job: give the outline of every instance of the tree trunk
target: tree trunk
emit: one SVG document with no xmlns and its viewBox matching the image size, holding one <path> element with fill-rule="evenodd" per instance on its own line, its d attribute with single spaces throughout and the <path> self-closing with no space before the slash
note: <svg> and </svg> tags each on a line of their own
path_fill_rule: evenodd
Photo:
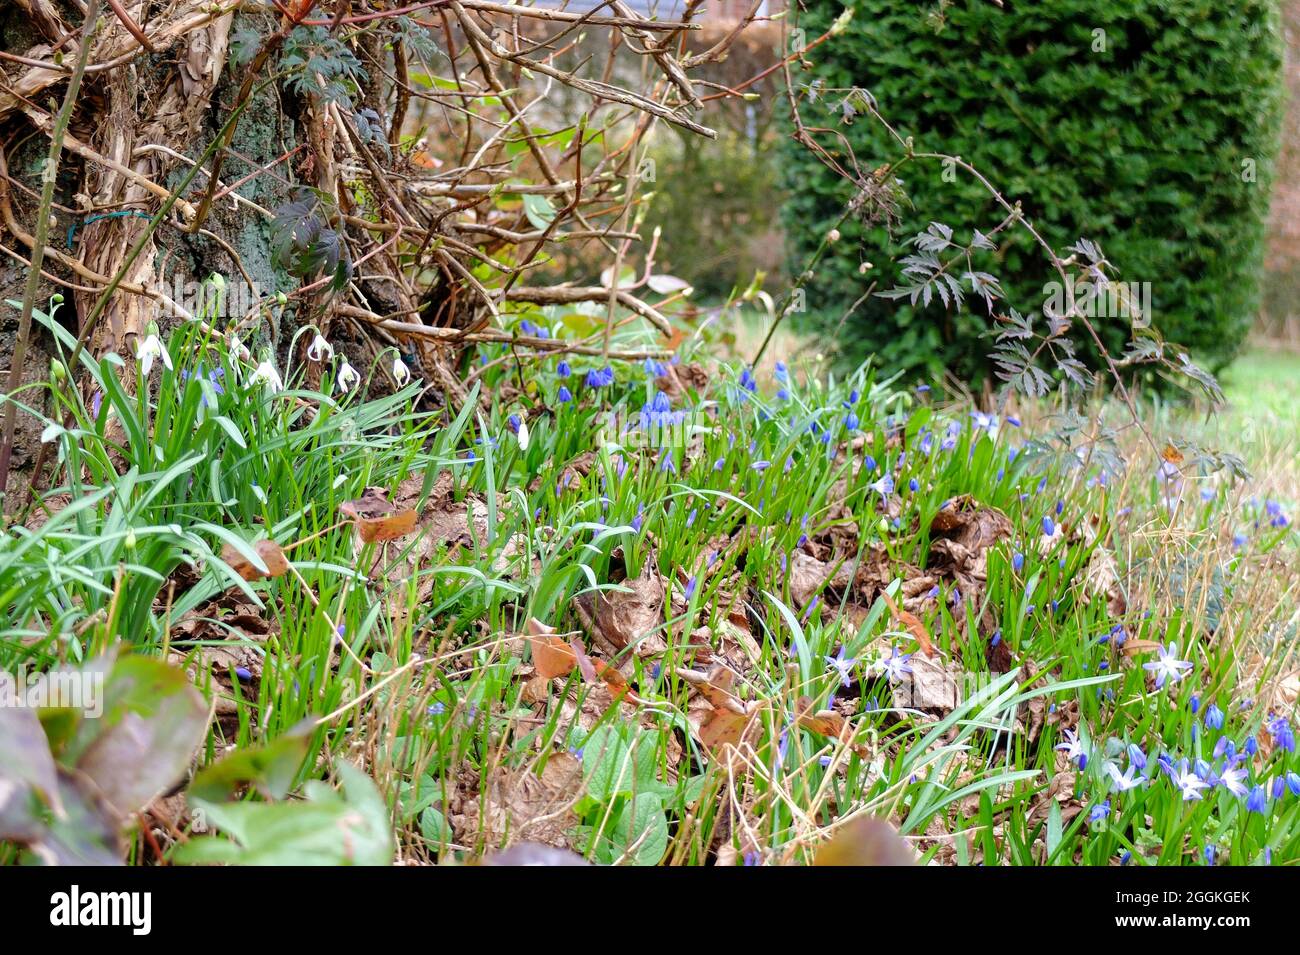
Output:
<svg viewBox="0 0 1300 955">
<path fill-rule="evenodd" d="M 262 93 L 244 112 L 220 174 L 224 186 L 240 185 L 216 201 L 198 233 L 188 232 L 194 207 L 208 182 L 202 171 L 124 273 L 121 285 L 89 331 L 82 327 L 110 278 L 117 275 L 164 199 L 221 131 L 243 78 L 228 71 L 228 45 L 239 15 L 205 16 L 206 5 L 165 5 L 142 0 L 125 0 L 123 6 L 151 40 L 155 55 L 136 55 L 118 67 L 88 74 L 64 149 L 44 270 L 55 278 L 44 282 L 35 307 L 47 311 L 52 294 L 65 294 L 60 320 L 75 334 L 87 333 L 87 346 L 95 355 L 115 351 L 131 365 L 138 341 L 155 321 L 161 330 L 193 315 L 200 304 L 198 285 L 215 274 L 225 279 L 224 313 L 209 318 L 240 320 L 249 304 L 298 284 L 274 262 L 266 213 L 289 199 L 292 174 L 280 158 L 293 153 L 300 138 L 297 101 L 282 101 L 274 88 Z M 64 77 L 26 65 L 0 60 L 8 88 L 24 92 L 30 103 L 0 91 L 0 146 L 14 184 L 0 183 L 0 206 L 7 206 L 1 244 L 9 251 L 0 265 L 0 299 L 22 300 L 40 185 L 40 160 L 48 148 L 53 100 L 63 95 Z M 35 60 L 50 60 L 52 46 L 70 31 L 53 0 L 24 0 L 0 13 L 0 41 L 6 51 Z M 30 479 L 43 424 L 32 416 L 20 413 L 7 500 L 13 502 Z M 141 53 L 138 39 L 111 13 L 102 18 L 90 62 L 103 63 L 129 52 Z M 48 376 L 53 344 L 44 328 L 35 324 L 23 373 L 24 385 Z M 255 319 L 250 330 L 256 339 L 282 352 L 288 330 Z M 0 353 L 12 357 L 19 310 L 6 306 L 0 324 Z M 38 392 L 28 390 L 22 397 L 41 409 Z M 128 372 L 121 379 L 130 388 L 137 377 Z M 63 47 L 65 63 L 73 44 Z"/>
</svg>

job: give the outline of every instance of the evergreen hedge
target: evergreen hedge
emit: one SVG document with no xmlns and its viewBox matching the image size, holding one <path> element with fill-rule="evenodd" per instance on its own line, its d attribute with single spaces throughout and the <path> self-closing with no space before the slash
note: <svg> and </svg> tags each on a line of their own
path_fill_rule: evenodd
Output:
<svg viewBox="0 0 1300 955">
<path fill-rule="evenodd" d="M 1018 200 L 1044 237 L 1061 254 L 1083 236 L 1099 244 L 1123 281 L 1150 283 L 1153 324 L 1167 340 L 1181 344 L 1216 370 L 1233 357 L 1255 316 L 1270 179 L 1280 127 L 1282 44 L 1277 4 L 1255 0 L 1052 0 L 1041 2 L 970 0 L 918 5 L 888 0 L 858 0 L 847 28 L 806 55 L 812 68 L 796 68 L 795 83 L 825 93 L 801 106 L 805 125 L 837 128 L 847 138 L 866 172 L 903 152 L 879 122 L 861 114 L 844 123 L 843 96 L 828 91 L 856 87 L 869 91 L 884 116 L 920 150 L 958 155 L 978 168 L 1012 201 Z M 945 177 L 938 162 L 913 160 L 898 170 L 908 197 L 894 230 L 849 219 L 807 285 L 805 324 L 822 333 L 839 323 L 873 278 L 881 291 L 905 284 L 895 260 L 913 250 L 903 242 L 935 220 L 951 227 L 964 245 L 975 228 L 988 233 L 1003 213 L 974 179 L 961 171 Z M 973 381 L 988 372 L 990 318 L 982 301 L 970 294 L 959 312 L 934 297 L 928 307 L 873 296 L 858 307 L 835 336 L 842 352 L 853 361 L 875 352 L 887 367 L 932 374 L 944 368 Z M 782 169 L 791 198 L 784 210 L 792 272 L 797 275 L 852 198 L 854 189 L 792 141 L 784 147 Z M 1054 278 L 1047 260 L 1022 228 L 999 234 L 997 252 L 984 252 L 975 266 L 1000 278 L 1010 307 L 1036 315 L 1045 301 L 1044 283 Z M 843 11 L 840 3 L 811 0 L 790 21 L 812 41 Z M 1098 321 L 1108 348 L 1121 350 L 1131 331 L 1126 318 Z M 844 160 L 845 152 L 824 133 L 817 140 Z"/>
</svg>

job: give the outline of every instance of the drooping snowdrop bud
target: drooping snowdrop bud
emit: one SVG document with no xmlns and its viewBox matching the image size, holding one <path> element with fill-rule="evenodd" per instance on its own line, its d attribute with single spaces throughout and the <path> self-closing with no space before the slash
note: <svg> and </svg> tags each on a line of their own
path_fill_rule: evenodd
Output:
<svg viewBox="0 0 1300 955">
<path fill-rule="evenodd" d="M 411 376 L 410 370 L 399 355 L 394 361 L 392 367 L 392 374 L 399 387 L 405 385 L 409 380 Z"/>
</svg>

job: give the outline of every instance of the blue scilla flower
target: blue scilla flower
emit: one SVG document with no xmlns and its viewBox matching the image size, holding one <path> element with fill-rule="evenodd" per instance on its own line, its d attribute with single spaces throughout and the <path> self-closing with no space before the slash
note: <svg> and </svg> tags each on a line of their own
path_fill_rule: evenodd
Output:
<svg viewBox="0 0 1300 955">
<path fill-rule="evenodd" d="M 661 362 L 651 358 L 647 358 L 643 363 L 643 368 L 650 377 L 657 378 L 666 376 L 668 372 L 667 367 Z"/>
<path fill-rule="evenodd" d="M 1017 551 L 1013 555 L 1012 563 L 1014 571 L 1018 574 L 1023 569 L 1025 557 L 1023 553 Z"/>
<path fill-rule="evenodd" d="M 568 378 L 572 372 L 569 364 L 566 360 L 562 360 L 557 364 L 556 373 L 559 378 Z"/>
<path fill-rule="evenodd" d="M 775 365 L 774 374 L 775 380 L 780 383 L 786 383 L 788 380 L 788 367 L 784 362 L 778 361 Z"/>
<path fill-rule="evenodd" d="M 1211 702 L 1206 708 L 1204 716 L 1204 723 L 1208 729 L 1219 730 L 1223 728 L 1225 720 L 1225 714 L 1215 703 Z"/>
<path fill-rule="evenodd" d="M 1045 516 L 1042 520 L 1042 531 L 1045 536 L 1052 536 L 1055 532 L 1055 523 L 1050 516 Z"/>
<path fill-rule="evenodd" d="M 572 394 L 566 386 L 561 385 L 557 392 L 557 398 L 560 403 L 570 403 L 573 398 Z"/>
<path fill-rule="evenodd" d="M 1276 746 L 1285 752 L 1294 752 L 1296 745 L 1295 735 L 1287 719 L 1282 715 L 1268 722 L 1268 730 Z"/>
<path fill-rule="evenodd" d="M 1255 785 L 1251 790 L 1246 802 L 1246 807 L 1248 811 L 1260 814 L 1264 814 L 1267 810 L 1267 806 L 1268 796 L 1263 786 L 1259 785 Z"/>
<path fill-rule="evenodd" d="M 606 366 L 605 368 L 597 370 L 598 369 L 589 370 L 585 378 L 585 384 L 589 387 L 597 388 L 604 387 L 611 385 L 615 382 L 615 376 L 612 367 Z"/>
</svg>

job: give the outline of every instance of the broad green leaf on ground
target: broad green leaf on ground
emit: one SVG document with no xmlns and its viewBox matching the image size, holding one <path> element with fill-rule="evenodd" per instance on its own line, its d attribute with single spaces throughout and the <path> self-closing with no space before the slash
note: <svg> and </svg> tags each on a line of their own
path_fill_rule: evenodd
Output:
<svg viewBox="0 0 1300 955">
<path fill-rule="evenodd" d="M 304 720 L 274 740 L 264 745 L 237 750 L 197 774 L 188 791 L 190 798 L 210 802 L 219 802 L 234 796 L 244 784 L 251 786 L 264 798 L 272 800 L 283 799 L 290 789 L 307 753 L 316 726 L 313 720 Z"/>
<path fill-rule="evenodd" d="M 219 863 L 245 865 L 390 865 L 395 854 L 387 807 L 373 782 L 359 769 L 342 760 L 336 766 L 343 785 L 341 792 L 316 779 L 304 786 L 304 799 L 273 803 L 248 802 L 229 804 L 195 801 L 195 807 L 205 811 L 208 822 L 222 834 L 192 840 L 176 850 L 175 861 L 184 864 Z"/>
<path fill-rule="evenodd" d="M 652 793 L 642 793 L 634 798 L 624 809 L 620 817 L 613 825 L 608 835 L 613 848 L 614 859 L 627 855 L 629 861 L 637 865 L 655 865 L 661 860 L 667 848 L 669 837 L 668 824 L 662 808 L 660 795 Z"/>
</svg>

